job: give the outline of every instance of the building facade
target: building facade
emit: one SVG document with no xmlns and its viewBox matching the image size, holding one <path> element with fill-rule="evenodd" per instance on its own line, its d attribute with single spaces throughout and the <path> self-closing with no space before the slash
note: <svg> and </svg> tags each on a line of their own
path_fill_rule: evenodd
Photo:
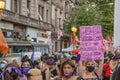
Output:
<svg viewBox="0 0 120 80">
<path fill-rule="evenodd" d="M 52 8 L 52 25 L 54 29 L 53 34 L 52 38 L 53 36 L 53 43 L 54 51 L 63 51 L 61 50 L 70 46 L 69 34 L 68 36 L 66 32 L 66 27 L 64 26 L 64 22 L 66 18 L 70 17 L 73 12 L 73 11 L 75 7 L 74 8 L 75 2 L 75 0 L 51 0 Z M 58 33 L 58 29 L 60 29 L 62 32 L 63 35 L 58 41 L 57 37 Z"/>
<path fill-rule="evenodd" d="M 3 31 L 3 33 L 8 43 L 10 49 L 9 52 L 12 53 L 27 52 L 32 50 L 33 45 L 35 45 L 36 48 L 35 49 L 36 51 L 40 51 L 42 53 L 48 52 L 48 49 L 49 47 L 47 43 L 48 41 L 48 36 L 47 31 L 50 31 L 51 33 L 51 17 L 50 19 L 51 11 L 51 5 L 49 1 L 47 3 L 47 0 L 6 0 L 6 6 L 4 12 L 3 10 L 2 18 L 0 24 L 1 25 L 0 27 Z"/>
<path fill-rule="evenodd" d="M 36 51 L 40 51 L 41 53 L 45 53 L 49 52 L 48 49 L 49 45 L 48 44 L 49 39 L 48 38 L 48 32 L 51 32 L 52 44 L 53 53 L 55 51 L 61 51 L 62 48 L 65 48 L 69 46 L 69 38 L 66 34 L 64 30 L 65 29 L 63 25 L 64 23 L 65 17 L 73 7 L 73 2 L 70 0 L 6 0 L 6 5 L 5 10 L 3 10 L 2 18 L 0 22 L 0 27 L 3 31 L 3 33 L 9 46 L 9 53 L 15 53 L 31 51 L 34 44 L 36 48 L 35 49 Z M 63 35 L 60 40 L 57 40 L 57 35 L 58 29 L 62 29 L 61 30 L 63 33 Z"/>
</svg>

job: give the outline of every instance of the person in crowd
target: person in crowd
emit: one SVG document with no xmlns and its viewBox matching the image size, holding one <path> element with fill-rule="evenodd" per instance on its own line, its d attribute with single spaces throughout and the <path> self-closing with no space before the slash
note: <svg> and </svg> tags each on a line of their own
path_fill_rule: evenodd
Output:
<svg viewBox="0 0 120 80">
<path fill-rule="evenodd" d="M 5 70 L 4 69 L 8 63 L 9 62 L 5 59 L 2 59 L 0 62 L 0 74 L 3 74 L 1 73 Z M 0 78 L 0 80 L 2 80 L 2 78 Z"/>
<path fill-rule="evenodd" d="M 42 80 L 41 71 L 40 69 L 34 68 L 36 69 L 31 69 L 28 71 L 27 80 Z"/>
<path fill-rule="evenodd" d="M 58 66 L 55 65 L 55 61 L 54 57 L 48 57 L 46 61 L 45 62 L 44 72 L 43 70 L 42 73 L 43 80 L 49 80 L 51 78 L 49 77 L 53 77 L 56 78 L 58 74 L 58 68 L 55 68 Z"/>
<path fill-rule="evenodd" d="M 55 79 L 59 77 L 60 75 L 59 64 L 58 66 L 57 59 L 54 57 L 49 57 L 47 61 L 47 64 L 51 67 L 49 68 L 50 70 L 50 77 L 54 78 Z M 51 62 L 52 62 L 52 63 L 51 64 Z"/>
<path fill-rule="evenodd" d="M 76 77 L 76 72 L 75 65 L 74 61 L 70 59 L 63 61 L 63 64 L 62 62 L 60 73 L 61 71 L 61 78 L 55 79 L 58 80 L 81 80 L 81 78 L 77 76 Z"/>
<path fill-rule="evenodd" d="M 115 77 L 117 72 L 120 65 L 119 61 L 120 57 L 120 54 L 119 56 L 117 55 L 116 54 L 110 62 L 110 67 L 111 73 L 110 80 L 115 80 Z"/>
<path fill-rule="evenodd" d="M 115 76 L 115 80 L 120 80 L 120 66 L 117 71 Z"/>
<path fill-rule="evenodd" d="M 2 80 L 24 80 L 24 77 L 22 73 L 18 64 L 15 64 L 11 63 L 7 65 L 4 70 L 1 74 L 0 77 L 2 77 Z"/>
<path fill-rule="evenodd" d="M 38 60 L 34 60 L 33 64 L 33 68 L 37 68 L 40 69 L 39 62 Z"/>
<path fill-rule="evenodd" d="M 106 57 L 106 59 L 104 60 L 103 73 L 103 80 L 110 80 L 110 74 L 111 76 L 110 69 L 110 62 L 112 59 L 114 55 L 111 53 L 109 53 Z"/>
<path fill-rule="evenodd" d="M 5 67 L 8 63 L 8 61 L 4 59 L 2 61 L 1 59 L 0 66 L 0 71 L 1 69 L 0 74 L 4 69 Z"/>
<path fill-rule="evenodd" d="M 44 72 L 47 59 L 48 59 L 49 55 L 45 53 L 46 54 L 42 55 L 41 60 L 39 64 L 41 71 L 43 71 Z"/>
<path fill-rule="evenodd" d="M 21 65 L 21 70 L 25 77 L 26 76 L 27 76 L 28 71 L 33 68 L 33 64 L 31 60 L 29 59 L 27 55 L 23 56 L 23 57 L 21 61 L 22 62 Z M 27 78 L 26 77 L 26 79 L 27 79 Z"/>
<path fill-rule="evenodd" d="M 79 74 L 82 78 L 84 80 L 101 80 L 102 76 L 103 65 L 103 61 L 99 61 L 99 64 L 98 64 L 94 61 L 90 60 L 92 61 L 86 61 L 82 62 L 84 61 L 79 61 L 78 66 L 78 70 Z"/>
<path fill-rule="evenodd" d="M 50 72 L 49 71 L 49 67 L 46 63 L 49 56 L 49 55 L 45 53 L 46 54 L 42 55 L 41 60 L 39 64 L 40 70 L 41 70 L 42 78 L 44 80 L 49 80 L 49 76 Z"/>
</svg>

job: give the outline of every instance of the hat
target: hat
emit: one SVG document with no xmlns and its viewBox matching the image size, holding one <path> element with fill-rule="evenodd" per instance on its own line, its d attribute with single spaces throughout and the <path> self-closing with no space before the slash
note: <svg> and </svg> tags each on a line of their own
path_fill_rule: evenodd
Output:
<svg viewBox="0 0 120 80">
<path fill-rule="evenodd" d="M 36 68 L 32 69 L 31 68 L 28 72 L 28 74 L 32 76 L 36 76 L 41 75 L 41 70 Z"/>
</svg>

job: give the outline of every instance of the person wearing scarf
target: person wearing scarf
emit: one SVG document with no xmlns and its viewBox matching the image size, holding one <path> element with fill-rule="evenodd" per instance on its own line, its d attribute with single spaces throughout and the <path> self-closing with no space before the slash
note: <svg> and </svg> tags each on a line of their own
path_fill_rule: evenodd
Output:
<svg viewBox="0 0 120 80">
<path fill-rule="evenodd" d="M 24 80 L 24 77 L 20 69 L 19 65 L 13 63 L 9 63 L 11 64 L 8 64 L 0 75 L 0 78 L 2 78 L 2 80 L 22 80 L 20 79 Z"/>
<path fill-rule="evenodd" d="M 76 77 L 75 65 L 74 61 L 69 59 L 64 61 L 63 62 L 61 66 L 61 77 L 63 78 L 59 79 L 61 78 L 55 80 L 81 80 L 81 78 L 77 76 Z"/>
<path fill-rule="evenodd" d="M 33 68 L 33 62 L 29 59 L 27 55 L 25 55 L 22 59 L 21 63 L 22 62 L 21 66 L 21 70 L 22 72 L 26 78 L 26 80 L 27 80 L 27 74 L 29 70 Z"/>
</svg>

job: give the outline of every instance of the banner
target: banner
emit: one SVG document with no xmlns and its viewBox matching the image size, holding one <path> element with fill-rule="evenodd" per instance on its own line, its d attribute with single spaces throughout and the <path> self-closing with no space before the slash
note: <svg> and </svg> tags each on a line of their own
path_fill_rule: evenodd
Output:
<svg viewBox="0 0 120 80">
<path fill-rule="evenodd" d="M 102 58 L 102 31 L 101 26 L 81 26 L 80 29 L 80 48 L 81 60 L 101 60 Z"/>
</svg>

